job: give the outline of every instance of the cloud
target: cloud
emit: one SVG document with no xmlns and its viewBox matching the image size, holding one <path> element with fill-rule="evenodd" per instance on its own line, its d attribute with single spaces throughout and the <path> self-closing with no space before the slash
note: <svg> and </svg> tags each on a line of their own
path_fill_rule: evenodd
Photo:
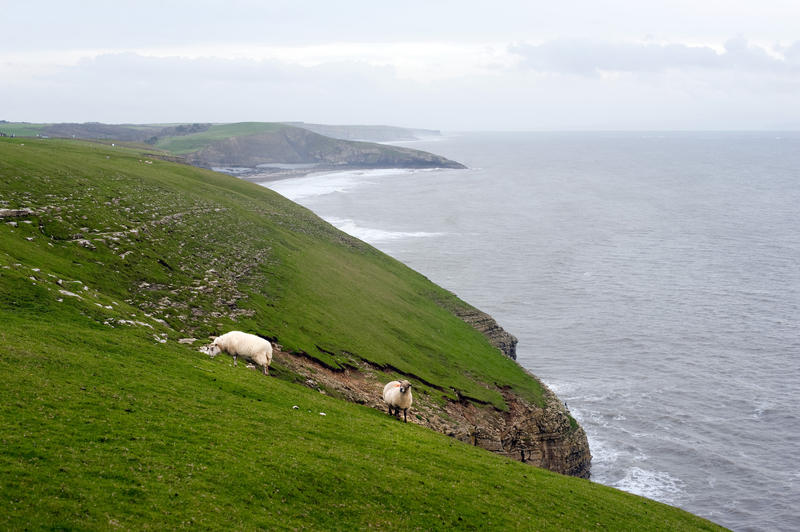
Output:
<svg viewBox="0 0 800 532">
<path fill-rule="evenodd" d="M 91 121 L 139 123 L 164 122 L 300 121 L 330 123 L 379 123 L 450 130 L 565 129 L 759 129 L 778 124 L 800 124 L 800 75 L 800 43 L 765 50 L 737 37 L 718 47 L 685 45 L 594 43 L 575 41 L 552 41 L 539 45 L 501 45 L 475 57 L 481 62 L 497 59 L 495 68 L 466 68 L 459 74 L 427 78 L 405 76 L 396 63 L 370 62 L 370 58 L 344 60 L 338 52 L 326 60 L 304 64 L 279 56 L 257 59 L 173 55 L 159 56 L 133 52 L 102 53 L 8 78 L 0 86 L 0 100 L 6 104 L 3 119 L 40 122 Z M 443 56 L 432 56 L 427 69 L 443 62 Z M 462 57 L 457 52 L 445 57 Z"/>
<path fill-rule="evenodd" d="M 144 82 L 162 85 L 173 84 L 188 85 L 196 87 L 219 83 L 229 84 L 244 83 L 279 83 L 302 82 L 324 78 L 330 81 L 345 78 L 367 82 L 372 78 L 393 73 L 390 68 L 372 66 L 356 61 L 336 61 L 316 66 L 308 67 L 272 59 L 252 59 L 213 57 L 189 58 L 175 56 L 161 57 L 126 52 L 122 53 L 101 54 L 95 57 L 83 59 L 76 65 L 43 77 L 58 82 L 74 82 L 85 83 L 90 80 L 94 83 L 113 85 Z"/>
<path fill-rule="evenodd" d="M 305 66 L 273 60 L 230 59 L 215 57 L 199 58 L 155 57 L 132 53 L 112 53 L 84 59 L 43 74 L 16 79 L 0 87 L 0 99 L 8 103 L 7 110 L 27 111 L 25 116 L 9 116 L 5 119 L 35 121 L 81 121 L 92 120 L 120 122 L 275 120 L 324 120 L 332 122 L 345 122 L 359 115 L 366 120 L 366 111 L 391 107 L 391 102 L 403 85 L 391 67 L 370 65 L 356 61 L 336 61 L 313 66 Z"/>
<path fill-rule="evenodd" d="M 685 44 L 598 42 L 574 40 L 556 40 L 538 44 L 517 44 L 509 46 L 509 52 L 522 58 L 519 67 L 541 72 L 595 76 L 609 72 L 636 73 L 648 73 L 683 70 L 710 69 L 714 70 L 735 69 L 746 71 L 766 71 L 795 74 L 800 73 L 800 42 L 784 49 L 785 57 L 767 53 L 765 49 L 750 43 L 743 36 L 728 40 L 724 45 L 724 50 L 720 52 L 709 46 L 693 46 Z"/>
</svg>

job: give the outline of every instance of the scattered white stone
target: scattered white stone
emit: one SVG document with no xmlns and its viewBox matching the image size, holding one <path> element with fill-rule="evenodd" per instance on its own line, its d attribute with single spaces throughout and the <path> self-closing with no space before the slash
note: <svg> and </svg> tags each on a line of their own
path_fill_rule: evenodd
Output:
<svg viewBox="0 0 800 532">
<path fill-rule="evenodd" d="M 295 410 L 299 409 L 299 406 L 298 405 L 294 405 L 292 408 Z"/>
<path fill-rule="evenodd" d="M 61 289 L 63 290 L 59 290 L 59 294 L 60 293 L 63 295 L 71 297 L 75 297 L 79 299 L 81 299 L 83 298 L 79 295 L 69 291 L 65 290 Z"/>
<path fill-rule="evenodd" d="M 40 270 L 39 268 L 32 268 L 32 271 L 37 272 L 41 271 Z"/>
<path fill-rule="evenodd" d="M 117 321 L 120 324 L 132 326 L 137 326 L 135 325 L 151 328 L 152 330 L 153 326 L 149 324 L 144 322 L 133 320 L 128 320 L 122 319 Z"/>
<path fill-rule="evenodd" d="M 63 298 L 59 298 L 58 297 L 57 302 L 63 302 Z"/>
<path fill-rule="evenodd" d="M 326 416 L 326 413 L 322 412 L 320 412 L 320 416 Z"/>
<path fill-rule="evenodd" d="M 182 338 L 178 340 L 178 343 L 183 344 L 192 344 L 198 339 L 192 338 Z"/>
<path fill-rule="evenodd" d="M 33 241 L 34 239 L 34 237 L 26 237 L 26 240 L 29 241 Z"/>
</svg>

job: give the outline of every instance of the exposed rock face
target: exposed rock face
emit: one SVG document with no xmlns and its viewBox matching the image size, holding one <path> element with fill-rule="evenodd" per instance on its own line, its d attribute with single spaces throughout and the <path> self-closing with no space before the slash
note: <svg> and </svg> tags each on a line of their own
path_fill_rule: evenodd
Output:
<svg viewBox="0 0 800 532">
<path fill-rule="evenodd" d="M 252 167 L 269 163 L 284 163 L 301 164 L 314 163 L 336 167 L 388 168 L 392 167 L 411 168 L 465 168 L 461 164 L 431 153 L 405 148 L 365 142 L 348 141 L 326 137 L 301 128 L 287 126 L 276 131 L 253 135 L 233 137 L 218 141 L 185 156 L 189 163 L 201 166 L 237 166 Z"/>
<path fill-rule="evenodd" d="M 518 342 L 517 338 L 503 329 L 495 320 L 493 317 L 468 304 L 451 294 L 450 298 L 443 298 L 434 297 L 438 304 L 458 317 L 463 321 L 482 333 L 488 340 L 490 344 L 498 348 L 503 354 L 516 361 L 516 346 Z"/>
<path fill-rule="evenodd" d="M 591 456 L 585 431 L 568 415 L 565 407 L 554 393 L 544 386 L 544 407 L 529 403 L 509 390 L 502 391 L 508 410 L 500 411 L 490 406 L 476 405 L 468 400 L 448 401 L 444 404 L 425 394 L 415 393 L 414 402 L 408 418 L 409 422 L 425 426 L 469 444 L 478 446 L 504 456 L 563 474 L 585 478 L 590 476 Z M 382 386 L 391 378 L 380 369 L 362 362 L 358 368 L 335 371 L 320 364 L 311 358 L 285 352 L 279 346 L 274 352 L 273 374 L 278 373 L 284 368 L 300 376 L 305 385 L 325 393 L 384 411 L 387 407 L 381 399 Z"/>
<path fill-rule="evenodd" d="M 34 215 L 35 213 L 32 209 L 28 208 L 21 208 L 19 209 L 0 209 L 0 218 L 11 218 L 26 217 Z"/>
<path fill-rule="evenodd" d="M 480 332 L 489 340 L 490 344 L 498 348 L 504 354 L 511 359 L 516 360 L 516 346 L 518 342 L 517 338 L 506 331 L 489 315 L 476 309 L 468 307 L 461 307 L 452 309 L 457 316 Z"/>
</svg>

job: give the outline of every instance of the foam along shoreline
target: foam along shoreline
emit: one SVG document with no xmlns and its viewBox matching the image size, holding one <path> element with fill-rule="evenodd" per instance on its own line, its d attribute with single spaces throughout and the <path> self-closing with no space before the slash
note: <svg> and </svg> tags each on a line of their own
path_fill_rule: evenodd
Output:
<svg viewBox="0 0 800 532">
<path fill-rule="evenodd" d="M 293 201 L 302 203 L 313 198 L 335 193 L 345 193 L 359 187 L 377 184 L 381 179 L 408 175 L 419 172 L 432 172 L 440 169 L 413 169 L 391 168 L 386 169 L 351 170 L 332 172 L 318 172 L 299 177 L 258 182 L 263 186 L 271 189 Z M 374 244 L 407 238 L 425 238 L 441 236 L 445 234 L 440 232 L 406 231 L 395 231 L 362 226 L 358 220 L 323 216 L 325 220 L 344 232 L 370 244 Z"/>
<path fill-rule="evenodd" d="M 462 169 L 467 167 L 458 168 L 440 167 L 402 167 L 378 168 L 371 166 L 363 166 L 351 165 L 345 166 L 320 163 L 265 163 L 254 167 L 244 166 L 210 166 L 211 170 L 228 174 L 249 181 L 261 184 L 293 178 L 298 178 L 316 174 L 329 174 L 352 173 L 381 175 L 390 174 L 397 174 Z"/>
<path fill-rule="evenodd" d="M 407 238 L 426 238 L 442 236 L 446 234 L 441 232 L 414 232 L 390 231 L 374 228 L 362 227 L 358 222 L 351 219 L 329 218 L 324 218 L 325 220 L 344 232 L 352 236 L 371 244 L 375 244 L 383 242 L 397 240 Z"/>
<path fill-rule="evenodd" d="M 391 168 L 389 169 L 372 169 L 364 170 L 358 169 L 330 172 L 315 172 L 291 178 L 273 179 L 258 182 L 260 184 L 277 192 L 295 202 L 313 197 L 339 192 L 346 192 L 355 188 L 375 184 L 381 179 L 392 176 L 409 175 L 421 170 Z"/>
</svg>

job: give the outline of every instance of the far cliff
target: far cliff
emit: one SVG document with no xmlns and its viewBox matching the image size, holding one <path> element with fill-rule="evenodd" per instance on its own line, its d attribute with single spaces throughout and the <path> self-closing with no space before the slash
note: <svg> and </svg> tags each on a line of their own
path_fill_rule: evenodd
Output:
<svg viewBox="0 0 800 532">
<path fill-rule="evenodd" d="M 284 164 L 314 164 L 326 167 L 359 168 L 466 168 L 462 164 L 434 154 L 408 148 L 375 143 L 331 138 L 300 127 L 278 124 L 244 123 L 214 126 L 207 131 L 170 139 L 157 143 L 158 147 L 184 156 L 188 162 L 197 166 L 210 167 L 234 166 L 251 167 L 273 163 Z"/>
<path fill-rule="evenodd" d="M 95 122 L 42 124 L 0 121 L 0 136 L 87 139 L 123 143 L 127 146 L 144 147 L 148 145 L 162 152 L 149 155 L 208 168 L 219 167 L 239 167 L 254 168 L 260 165 L 308 165 L 318 170 L 369 168 L 466 168 L 462 164 L 428 152 L 366 141 L 386 141 L 411 140 L 424 136 L 438 135 L 439 131 L 402 128 L 387 126 L 345 126 L 297 123 L 249 122 L 215 124 L 207 123 L 155 124 L 106 124 Z"/>
</svg>

